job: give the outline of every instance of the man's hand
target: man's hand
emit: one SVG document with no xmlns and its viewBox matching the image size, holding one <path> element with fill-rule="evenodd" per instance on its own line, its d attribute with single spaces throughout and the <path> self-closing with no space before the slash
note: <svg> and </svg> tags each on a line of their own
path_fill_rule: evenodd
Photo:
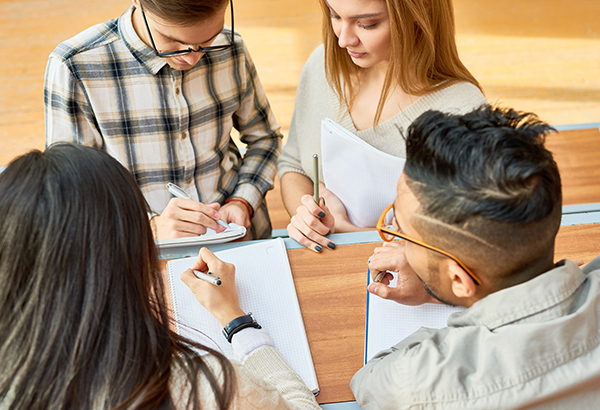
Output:
<svg viewBox="0 0 600 410">
<path fill-rule="evenodd" d="M 183 237 L 197 236 L 206 233 L 206 228 L 211 228 L 217 232 L 221 232 L 226 229 L 215 221 L 221 218 L 219 211 L 220 206 L 217 202 L 208 205 L 190 199 L 172 198 L 161 215 L 155 216 L 151 219 L 151 224 L 155 239 L 171 239 Z"/>
<path fill-rule="evenodd" d="M 408 263 L 405 256 L 405 242 L 393 241 L 395 242 L 384 242 L 382 247 L 375 248 L 374 253 L 369 259 L 369 270 L 373 280 L 377 277 L 380 272 L 386 272 L 383 277 L 380 283 L 371 283 L 368 288 L 368 291 L 384 299 L 389 299 L 401 304 L 410 305 L 420 305 L 424 303 L 440 303 L 428 294 L 425 290 L 422 283 L 415 272 Z M 389 284 L 393 277 L 389 271 L 397 272 L 398 276 L 397 284 L 395 288 L 390 287 Z"/>
<path fill-rule="evenodd" d="M 248 207 L 238 201 L 232 201 L 227 203 L 221 207 L 219 212 L 226 223 L 234 223 L 238 225 L 243 226 L 247 229 L 249 229 L 251 224 L 251 216 L 248 210 Z"/>
<path fill-rule="evenodd" d="M 192 291 L 199 302 L 224 326 L 234 319 L 246 314 L 239 306 L 238 296 L 235 284 L 235 265 L 224 262 L 217 258 L 211 251 L 206 248 L 202 248 L 193 267 L 182 273 L 181 279 Z M 205 273 L 210 272 L 220 276 L 222 283 L 218 286 L 197 278 L 192 271 L 192 269 L 204 272 Z"/>
</svg>

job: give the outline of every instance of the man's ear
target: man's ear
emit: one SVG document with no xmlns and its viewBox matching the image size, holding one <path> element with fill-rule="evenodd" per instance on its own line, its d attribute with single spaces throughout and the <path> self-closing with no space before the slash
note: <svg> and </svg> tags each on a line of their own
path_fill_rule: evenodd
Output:
<svg viewBox="0 0 600 410">
<path fill-rule="evenodd" d="M 452 291 L 457 298 L 470 298 L 474 297 L 477 289 L 477 285 L 468 273 L 459 265 L 455 261 L 449 260 L 448 272 L 451 282 Z"/>
</svg>

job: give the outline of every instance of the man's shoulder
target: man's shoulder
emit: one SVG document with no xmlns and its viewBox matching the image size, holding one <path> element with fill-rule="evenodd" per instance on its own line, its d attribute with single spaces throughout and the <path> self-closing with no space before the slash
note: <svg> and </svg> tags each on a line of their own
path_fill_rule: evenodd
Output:
<svg viewBox="0 0 600 410">
<path fill-rule="evenodd" d="M 97 24 L 83 31 L 71 38 L 59 44 L 51 54 L 51 57 L 57 58 L 64 61 L 68 61 L 78 56 L 100 51 L 106 46 L 120 39 L 118 23 L 120 19 L 116 18 L 103 23 Z"/>
</svg>

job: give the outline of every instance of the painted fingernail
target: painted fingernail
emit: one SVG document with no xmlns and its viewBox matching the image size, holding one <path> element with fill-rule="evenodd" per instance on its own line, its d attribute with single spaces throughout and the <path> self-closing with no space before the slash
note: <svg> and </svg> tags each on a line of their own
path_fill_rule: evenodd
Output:
<svg viewBox="0 0 600 410">
<path fill-rule="evenodd" d="M 327 235 L 331 234 L 331 230 L 329 230 L 327 234 L 325 235 Z"/>
<path fill-rule="evenodd" d="M 321 252 L 322 251 L 322 247 L 318 245 L 315 247 L 315 251 L 317 252 Z"/>
<path fill-rule="evenodd" d="M 318 217 L 321 218 L 325 217 L 326 215 L 325 213 L 321 211 L 320 213 L 319 211 Z"/>
<path fill-rule="evenodd" d="M 336 248 L 336 244 L 332 242 L 330 242 L 326 245 L 331 249 L 335 249 Z"/>
<path fill-rule="evenodd" d="M 323 201 L 323 205 L 326 205 L 324 197 L 323 199 L 322 197 Z"/>
</svg>

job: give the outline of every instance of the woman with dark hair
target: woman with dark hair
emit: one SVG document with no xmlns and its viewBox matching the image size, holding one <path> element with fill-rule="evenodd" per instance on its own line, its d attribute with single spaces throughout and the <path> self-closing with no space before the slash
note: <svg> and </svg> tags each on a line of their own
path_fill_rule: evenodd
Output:
<svg viewBox="0 0 600 410">
<path fill-rule="evenodd" d="M 181 337 L 171 330 L 163 280 L 159 267 L 145 200 L 131 175 L 112 157 L 96 149 L 68 144 L 53 145 L 44 152 L 34 151 L 14 160 L 0 175 L 0 355 L 0 408 L 28 409 L 35 408 L 212 408 L 319 408 L 312 394 L 273 346 L 264 330 L 251 328 L 242 330 L 233 337 L 234 347 L 243 364 L 231 362 L 218 352 Z M 225 284 L 216 291 L 195 282 L 188 270 L 183 276 L 201 302 L 225 325 L 240 313 L 234 281 L 234 267 L 219 260 L 207 250 L 203 250 L 197 264 L 207 266 L 219 273 Z M 208 353 L 199 356 L 198 349 Z"/>
<path fill-rule="evenodd" d="M 287 228 L 289 235 L 303 245 L 318 252 L 324 249 L 335 248 L 335 244 L 325 236 L 329 233 L 354 231 L 369 227 L 357 227 L 349 220 L 344 203 L 331 192 L 323 188 L 321 194 L 325 200 L 318 205 L 310 199 L 313 192 L 313 154 L 321 152 L 321 119 L 330 118 L 377 150 L 402 158 L 406 157 L 405 143 L 401 135 L 416 118 L 429 109 L 452 113 L 466 113 L 486 103 L 480 84 L 460 60 L 455 39 L 455 26 L 452 0 L 319 0 L 323 11 L 323 44 L 314 51 L 305 65 L 300 79 L 288 141 L 278 162 L 278 168 L 284 205 L 292 218 Z M 373 184 L 377 185 L 377 177 L 373 175 Z M 338 154 L 344 156 L 344 148 Z M 318 180 L 324 180 L 322 172 Z M 349 185 L 357 182 L 348 180 Z"/>
</svg>

